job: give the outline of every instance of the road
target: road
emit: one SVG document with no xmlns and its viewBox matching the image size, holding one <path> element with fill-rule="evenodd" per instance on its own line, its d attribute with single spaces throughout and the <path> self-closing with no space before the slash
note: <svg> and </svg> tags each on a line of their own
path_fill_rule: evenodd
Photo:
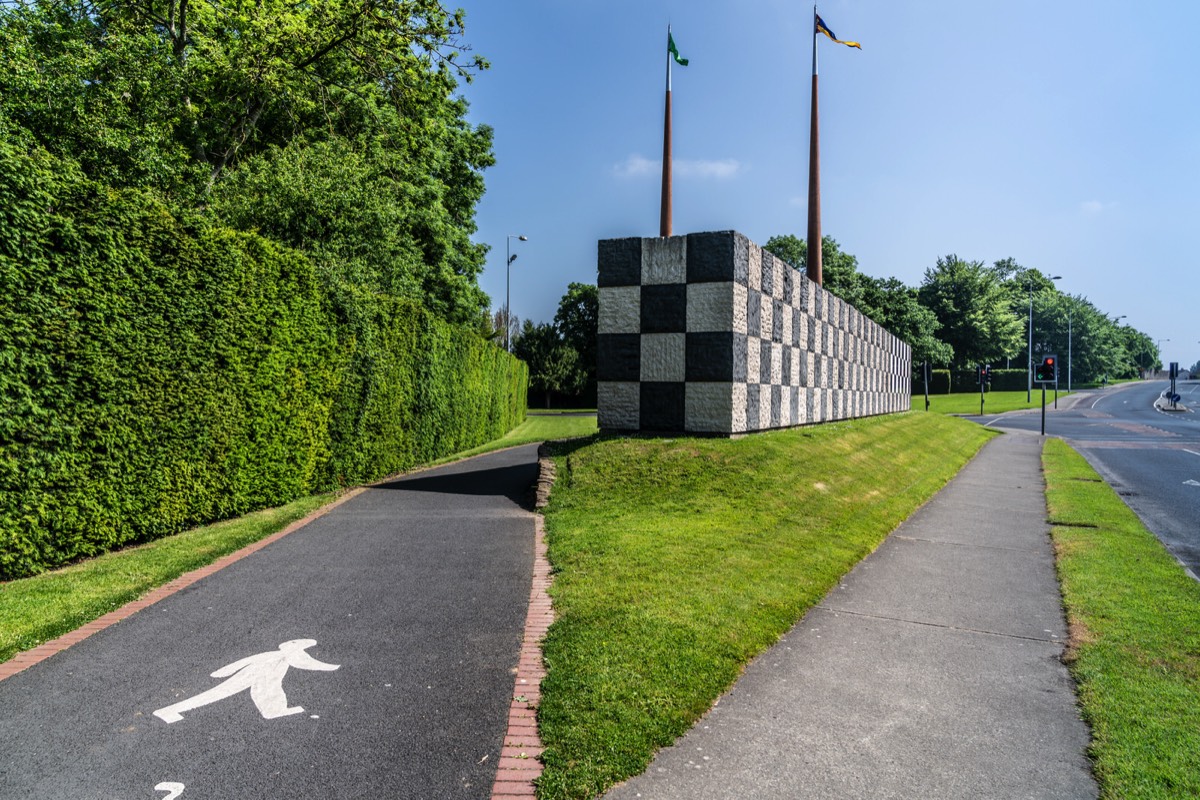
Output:
<svg viewBox="0 0 1200 800">
<path fill-rule="evenodd" d="M 307 526 L 0 684 L 0 798 L 52 800 L 201 800 L 371 798 L 486 798 L 490 795 L 511 701 L 532 577 L 535 521 L 522 503 L 536 476 L 536 444 L 489 455 L 370 488 Z"/>
<path fill-rule="evenodd" d="M 1060 409 L 1047 411 L 1046 434 L 1062 437 L 1084 456 L 1166 546 L 1168 550 L 1196 576 L 1200 576 L 1200 413 L 1155 410 L 1154 401 L 1170 384 L 1166 381 L 1148 381 L 1125 384 L 1099 391 L 1078 393 L 1067 400 L 1060 400 Z M 1041 424 L 1040 412 L 1021 412 L 977 418 L 991 427 L 1039 431 Z M 1179 382 L 1177 389 L 1185 406 L 1200 410 L 1200 381 Z"/>
</svg>

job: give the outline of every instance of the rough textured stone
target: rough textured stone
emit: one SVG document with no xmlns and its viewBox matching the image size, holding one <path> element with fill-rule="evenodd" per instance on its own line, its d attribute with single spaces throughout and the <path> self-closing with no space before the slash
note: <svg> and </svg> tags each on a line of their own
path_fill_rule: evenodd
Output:
<svg viewBox="0 0 1200 800">
<path fill-rule="evenodd" d="M 602 427 L 625 430 L 635 415 L 640 430 L 734 433 L 909 409 L 908 380 L 911 348 L 849 305 L 734 231 L 658 239 L 616 240 L 601 243 L 599 375 L 605 384 L 600 402 L 617 404 L 615 411 L 601 413 Z"/>
<path fill-rule="evenodd" d="M 640 379 L 644 382 L 683 382 L 685 378 L 685 349 L 686 333 L 665 333 L 663 334 L 643 334 L 641 345 L 641 362 Z"/>
<path fill-rule="evenodd" d="M 638 238 L 600 240 L 598 248 L 598 287 L 636 285 L 640 285 L 641 271 L 641 255 L 643 239 Z"/>
<path fill-rule="evenodd" d="M 687 283 L 686 237 L 668 237 L 644 240 L 642 249 L 641 280 L 642 285 L 673 284 L 683 284 Z"/>
<path fill-rule="evenodd" d="M 638 430 L 640 423 L 640 384 L 636 382 L 617 382 L 599 381 L 598 386 L 598 426 L 606 430 Z"/>
<path fill-rule="evenodd" d="M 635 334 L 640 333 L 641 325 L 640 297 L 641 292 L 640 286 L 618 286 L 598 288 L 599 297 L 598 332 L 602 334 L 611 333 L 622 333 Z"/>
</svg>

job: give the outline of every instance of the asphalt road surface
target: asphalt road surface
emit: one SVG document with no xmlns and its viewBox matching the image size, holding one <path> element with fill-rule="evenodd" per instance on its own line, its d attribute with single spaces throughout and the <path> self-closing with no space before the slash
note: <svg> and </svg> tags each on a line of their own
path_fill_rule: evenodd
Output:
<svg viewBox="0 0 1200 800">
<path fill-rule="evenodd" d="M 488 798 L 507 721 L 532 577 L 535 521 L 522 504 L 537 475 L 535 445 L 495 453 L 372 488 L 287 537 L 0 684 L 0 798 L 53 800 L 217 800 L 331 798 Z"/>
<path fill-rule="evenodd" d="M 1200 414 L 1191 412 L 1164 412 L 1154 408 L 1154 402 L 1169 385 L 1168 381 L 1147 381 L 1122 385 L 1095 392 L 1082 392 L 1061 403 L 1059 410 L 1047 409 L 1046 434 L 1065 438 L 1119 494 L 1166 546 L 1195 576 L 1200 576 Z M 994 427 L 1040 431 L 1040 412 L 1025 412 L 983 418 L 984 423 Z M 1200 411 L 1200 382 L 1190 381 L 1177 384 L 1183 406 Z"/>
</svg>

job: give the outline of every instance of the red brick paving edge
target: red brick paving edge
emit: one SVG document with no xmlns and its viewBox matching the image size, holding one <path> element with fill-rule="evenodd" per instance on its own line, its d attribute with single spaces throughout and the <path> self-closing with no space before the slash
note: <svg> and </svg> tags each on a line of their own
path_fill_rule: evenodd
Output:
<svg viewBox="0 0 1200 800">
<path fill-rule="evenodd" d="M 507 730 L 491 794 L 492 800 L 532 800 L 536 798 L 535 781 L 542 773 L 542 765 L 539 759 L 542 749 L 536 722 L 536 711 L 540 696 L 540 683 L 545 674 L 540 644 L 554 618 L 548 591 L 551 581 L 550 567 L 547 557 L 543 521 L 540 513 L 535 520 L 535 554 L 533 578 L 520 658 L 516 674 Z"/>
</svg>

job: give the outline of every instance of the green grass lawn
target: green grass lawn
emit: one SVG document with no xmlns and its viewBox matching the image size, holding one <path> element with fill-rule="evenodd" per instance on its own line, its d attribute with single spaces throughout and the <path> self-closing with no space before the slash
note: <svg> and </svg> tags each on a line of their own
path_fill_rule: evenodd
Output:
<svg viewBox="0 0 1200 800">
<path fill-rule="evenodd" d="M 279 508 L 260 511 L 235 520 L 210 525 L 134 548 L 125 549 L 31 578 L 0 583 L 0 662 L 81 626 L 171 580 L 274 533 L 332 500 L 334 495 L 326 494 L 301 499 Z M 447 461 L 525 443 L 587 435 L 596 432 L 596 417 L 531 417 L 503 438 L 443 460 Z"/>
<path fill-rule="evenodd" d="M 589 798 L 646 767 L 656 749 L 669 745 L 712 705 L 752 657 L 772 644 L 891 531 L 951 478 L 993 433 L 953 417 L 919 412 L 751 435 L 737 440 L 697 438 L 601 438 L 555 446 L 558 477 L 546 515 L 550 559 L 556 572 L 552 592 L 557 618 L 543 645 L 548 672 L 538 713 L 546 766 L 538 788 L 540 798 Z"/>
<path fill-rule="evenodd" d="M 1200 798 L 1200 588 L 1086 461 L 1061 440 L 1049 439 L 1043 453 L 1048 505 L 1060 580 L 1071 633 L 1067 660 L 1077 684 L 1083 715 L 1092 730 L 1091 756 L 1103 799 Z"/>
<path fill-rule="evenodd" d="M 1027 403 L 1025 391 L 998 391 L 985 393 L 984 414 L 992 414 L 1023 409 L 1040 409 L 1042 401 L 1040 388 L 1035 388 Z M 980 396 L 978 392 L 929 395 L 930 405 L 929 411 L 934 413 L 976 415 L 980 414 Z M 924 410 L 924 394 L 912 396 L 912 408 L 915 412 Z M 1051 389 L 1046 395 L 1046 408 L 1053 408 L 1054 394 Z M 1064 390 L 1060 390 L 1058 394 L 1060 399 L 1069 394 Z"/>
</svg>

